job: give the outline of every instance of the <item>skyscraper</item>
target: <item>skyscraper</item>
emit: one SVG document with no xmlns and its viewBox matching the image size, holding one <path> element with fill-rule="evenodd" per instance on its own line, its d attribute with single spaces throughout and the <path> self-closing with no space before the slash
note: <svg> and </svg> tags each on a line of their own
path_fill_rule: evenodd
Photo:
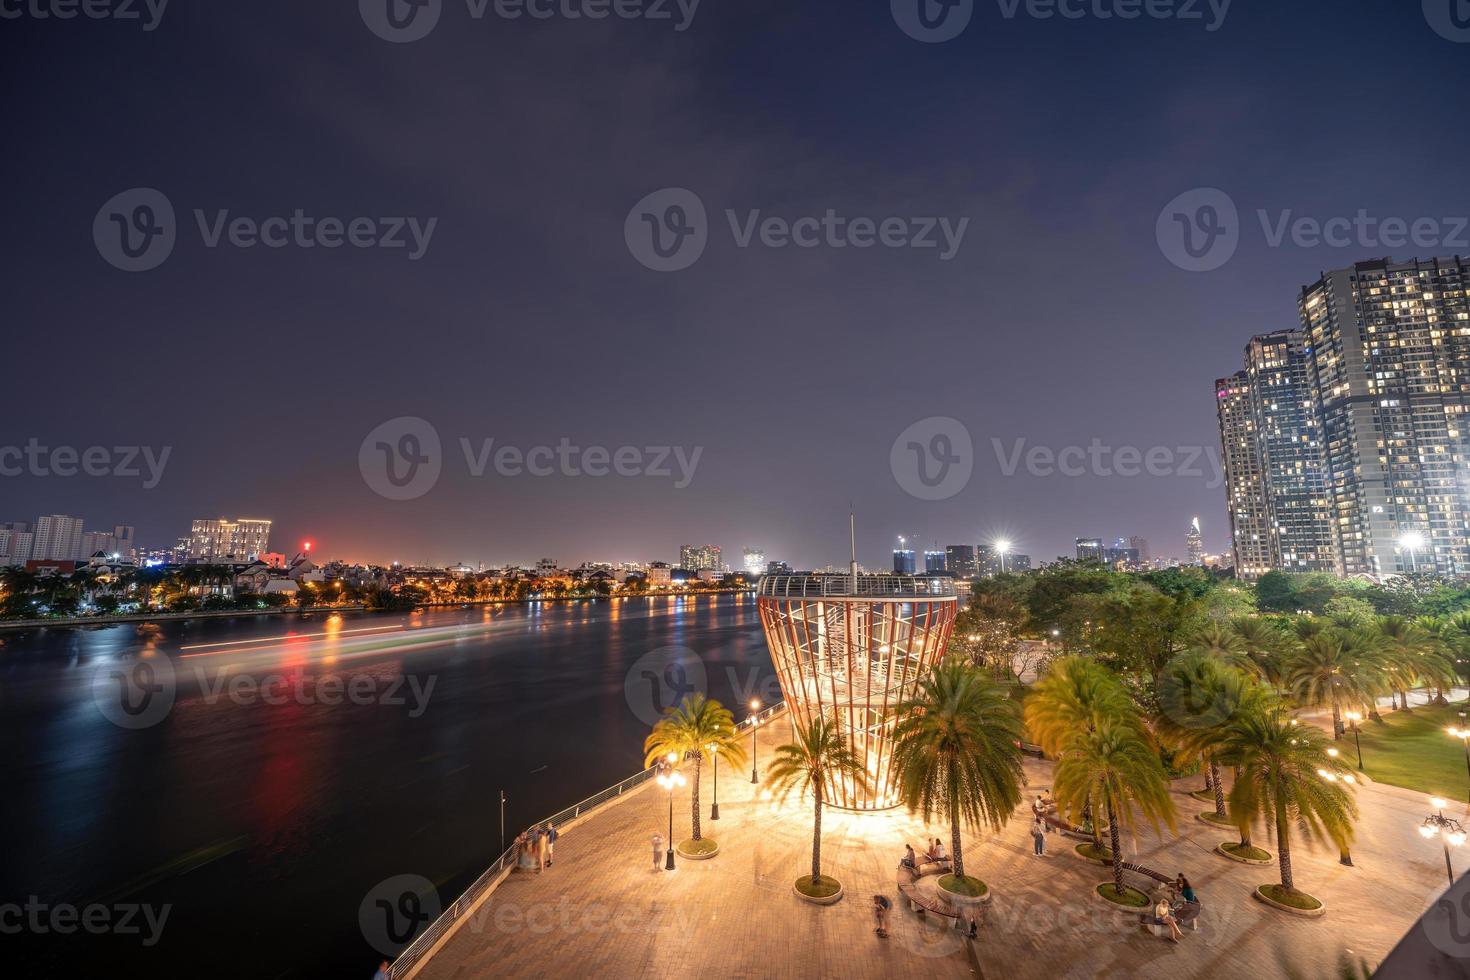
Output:
<svg viewBox="0 0 1470 980">
<path fill-rule="evenodd" d="M 1196 566 L 1203 566 L 1203 557 L 1202 536 L 1199 518 L 1197 516 L 1192 519 L 1186 534 L 1186 542 L 1188 558 L 1188 564 Z"/>
<path fill-rule="evenodd" d="M 743 549 L 743 567 L 746 573 L 753 576 L 764 574 L 766 567 L 766 557 L 762 549 L 748 547 Z"/>
<path fill-rule="evenodd" d="M 1307 374 L 1325 448 L 1328 508 L 1336 570 L 1343 575 L 1425 571 L 1454 575 L 1470 571 L 1470 505 L 1466 467 L 1470 452 L 1470 267 L 1459 258 L 1401 262 L 1381 258 L 1325 274 L 1300 292 L 1299 309 L 1306 342 Z"/>
<path fill-rule="evenodd" d="M 1105 561 L 1104 542 L 1099 538 L 1076 538 L 1075 543 L 1077 561 Z"/>
<path fill-rule="evenodd" d="M 898 574 L 913 575 L 916 571 L 916 555 L 914 550 L 901 547 L 893 551 L 893 571 Z"/>
<path fill-rule="evenodd" d="M 958 579 L 971 579 L 979 576 L 975 547 L 971 545 L 950 545 L 945 548 L 945 568 Z"/>
<path fill-rule="evenodd" d="M 946 571 L 946 552 L 937 550 L 926 550 L 924 553 L 924 564 L 926 573 L 942 573 Z"/>
<path fill-rule="evenodd" d="M 37 560 L 75 560 L 79 558 L 83 531 L 83 518 L 63 515 L 47 515 L 38 518 L 33 534 L 31 558 Z"/>
<path fill-rule="evenodd" d="M 711 570 L 723 572 L 727 569 L 722 558 L 722 551 L 718 546 L 707 544 L 702 546 L 686 545 L 680 547 L 680 567 L 690 571 Z"/>
<path fill-rule="evenodd" d="M 1222 449 L 1222 459 L 1226 480 L 1227 506 L 1235 568 L 1240 578 L 1253 579 L 1279 566 L 1279 554 L 1275 548 L 1267 504 L 1263 467 L 1252 408 L 1251 383 L 1249 373 L 1243 369 L 1231 377 L 1216 380 L 1216 402 Z"/>
</svg>

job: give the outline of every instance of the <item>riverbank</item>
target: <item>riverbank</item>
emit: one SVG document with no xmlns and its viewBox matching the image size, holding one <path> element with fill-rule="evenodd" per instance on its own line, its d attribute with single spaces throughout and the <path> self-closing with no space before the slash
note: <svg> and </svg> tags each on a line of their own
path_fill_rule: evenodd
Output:
<svg viewBox="0 0 1470 980">
<path fill-rule="evenodd" d="M 371 609 L 362 604 L 327 605 L 323 604 L 303 608 L 294 606 L 254 610 L 191 610 L 176 612 L 157 612 L 19 620 L 0 620 L 0 631 L 42 628 L 70 628 L 227 618 L 319 613 L 356 612 L 378 612 L 397 614 L 414 611 L 502 605 L 513 606 L 536 603 L 595 602 L 617 599 L 732 595 L 752 591 L 748 589 L 713 589 L 709 590 L 650 593 L 621 596 L 570 596 L 517 599 L 467 600 L 439 603 L 421 603 L 411 610 L 397 609 Z"/>
</svg>

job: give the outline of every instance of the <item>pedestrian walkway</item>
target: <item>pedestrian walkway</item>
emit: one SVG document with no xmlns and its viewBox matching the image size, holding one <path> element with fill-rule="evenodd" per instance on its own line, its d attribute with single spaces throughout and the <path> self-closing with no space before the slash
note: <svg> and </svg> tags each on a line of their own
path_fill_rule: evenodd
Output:
<svg viewBox="0 0 1470 980">
<path fill-rule="evenodd" d="M 1327 901 L 1328 915 L 1306 920 L 1271 910 L 1249 898 L 1254 885 L 1276 880 L 1277 869 L 1237 864 L 1210 852 L 1232 833 L 1194 820 L 1208 806 L 1186 795 L 1202 785 L 1198 778 L 1175 783 L 1181 833 L 1124 842 L 1124 857 L 1170 874 L 1184 872 L 1206 906 L 1199 928 L 1177 946 L 1138 930 L 1136 920 L 1091 901 L 1092 887 L 1110 876 L 1109 869 L 1079 859 L 1061 834 L 1047 836 L 1048 857 L 1032 855 L 1030 800 L 1050 782 L 1051 764 L 1027 759 L 1027 798 L 1000 835 L 965 835 L 965 869 L 989 882 L 993 895 L 971 950 L 960 933 L 920 920 L 898 901 L 895 872 L 904 844 L 949 837 L 948 827 L 927 826 L 902 810 L 862 815 L 824 810 L 823 871 L 842 880 L 847 894 L 837 905 L 817 908 L 792 894 L 792 881 L 810 867 L 811 806 L 794 796 L 783 807 L 743 775 L 720 770 L 720 821 L 707 820 L 712 784 L 707 766 L 702 787 L 705 836 L 719 840 L 721 853 L 710 861 L 677 860 L 676 872 L 652 871 L 649 838 L 667 832 L 667 795 L 654 784 L 573 828 L 558 841 L 556 866 L 541 875 L 513 874 L 426 965 L 422 978 L 567 976 L 904 977 L 1080 978 L 1280 975 L 1283 955 L 1312 977 L 1336 962 L 1340 951 L 1378 963 L 1446 885 L 1441 848 L 1416 833 L 1428 806 L 1417 794 L 1387 786 L 1364 785 L 1357 794 L 1364 814 L 1351 868 L 1339 865 L 1336 850 L 1312 852 L 1296 841 L 1292 854 L 1299 886 Z M 889 940 L 874 936 L 870 897 L 879 892 L 893 899 Z M 761 763 L 790 732 L 782 717 L 758 733 Z M 675 799 L 675 839 L 689 836 L 688 787 Z M 1274 848 L 1261 832 L 1256 843 Z"/>
</svg>

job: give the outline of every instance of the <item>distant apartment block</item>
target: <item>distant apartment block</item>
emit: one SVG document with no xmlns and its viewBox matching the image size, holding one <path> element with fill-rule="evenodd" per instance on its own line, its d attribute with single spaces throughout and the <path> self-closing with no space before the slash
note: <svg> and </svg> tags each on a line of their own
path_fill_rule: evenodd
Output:
<svg viewBox="0 0 1470 980">
<path fill-rule="evenodd" d="M 193 520 L 187 544 L 187 558 L 193 560 L 241 560 L 254 558 L 269 552 L 268 541 L 272 521 L 267 520 L 241 519 L 233 521 L 222 519 Z"/>
</svg>

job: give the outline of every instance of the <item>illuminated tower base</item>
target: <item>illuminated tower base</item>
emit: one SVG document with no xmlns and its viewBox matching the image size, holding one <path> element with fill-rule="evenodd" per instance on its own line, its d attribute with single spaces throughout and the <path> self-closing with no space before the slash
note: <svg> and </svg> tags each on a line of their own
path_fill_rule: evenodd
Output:
<svg viewBox="0 0 1470 980">
<path fill-rule="evenodd" d="M 862 811 L 885 809 L 899 805 L 890 775 L 893 719 L 891 708 L 914 695 L 918 678 L 937 664 L 945 652 L 957 610 L 956 596 L 949 580 L 896 575 L 856 575 L 766 576 L 759 584 L 758 607 L 767 643 L 793 724 L 806 728 L 815 718 L 833 718 L 868 772 L 868 787 L 861 791 L 848 780 L 835 780 L 826 788 L 825 801 L 837 807 Z"/>
</svg>

